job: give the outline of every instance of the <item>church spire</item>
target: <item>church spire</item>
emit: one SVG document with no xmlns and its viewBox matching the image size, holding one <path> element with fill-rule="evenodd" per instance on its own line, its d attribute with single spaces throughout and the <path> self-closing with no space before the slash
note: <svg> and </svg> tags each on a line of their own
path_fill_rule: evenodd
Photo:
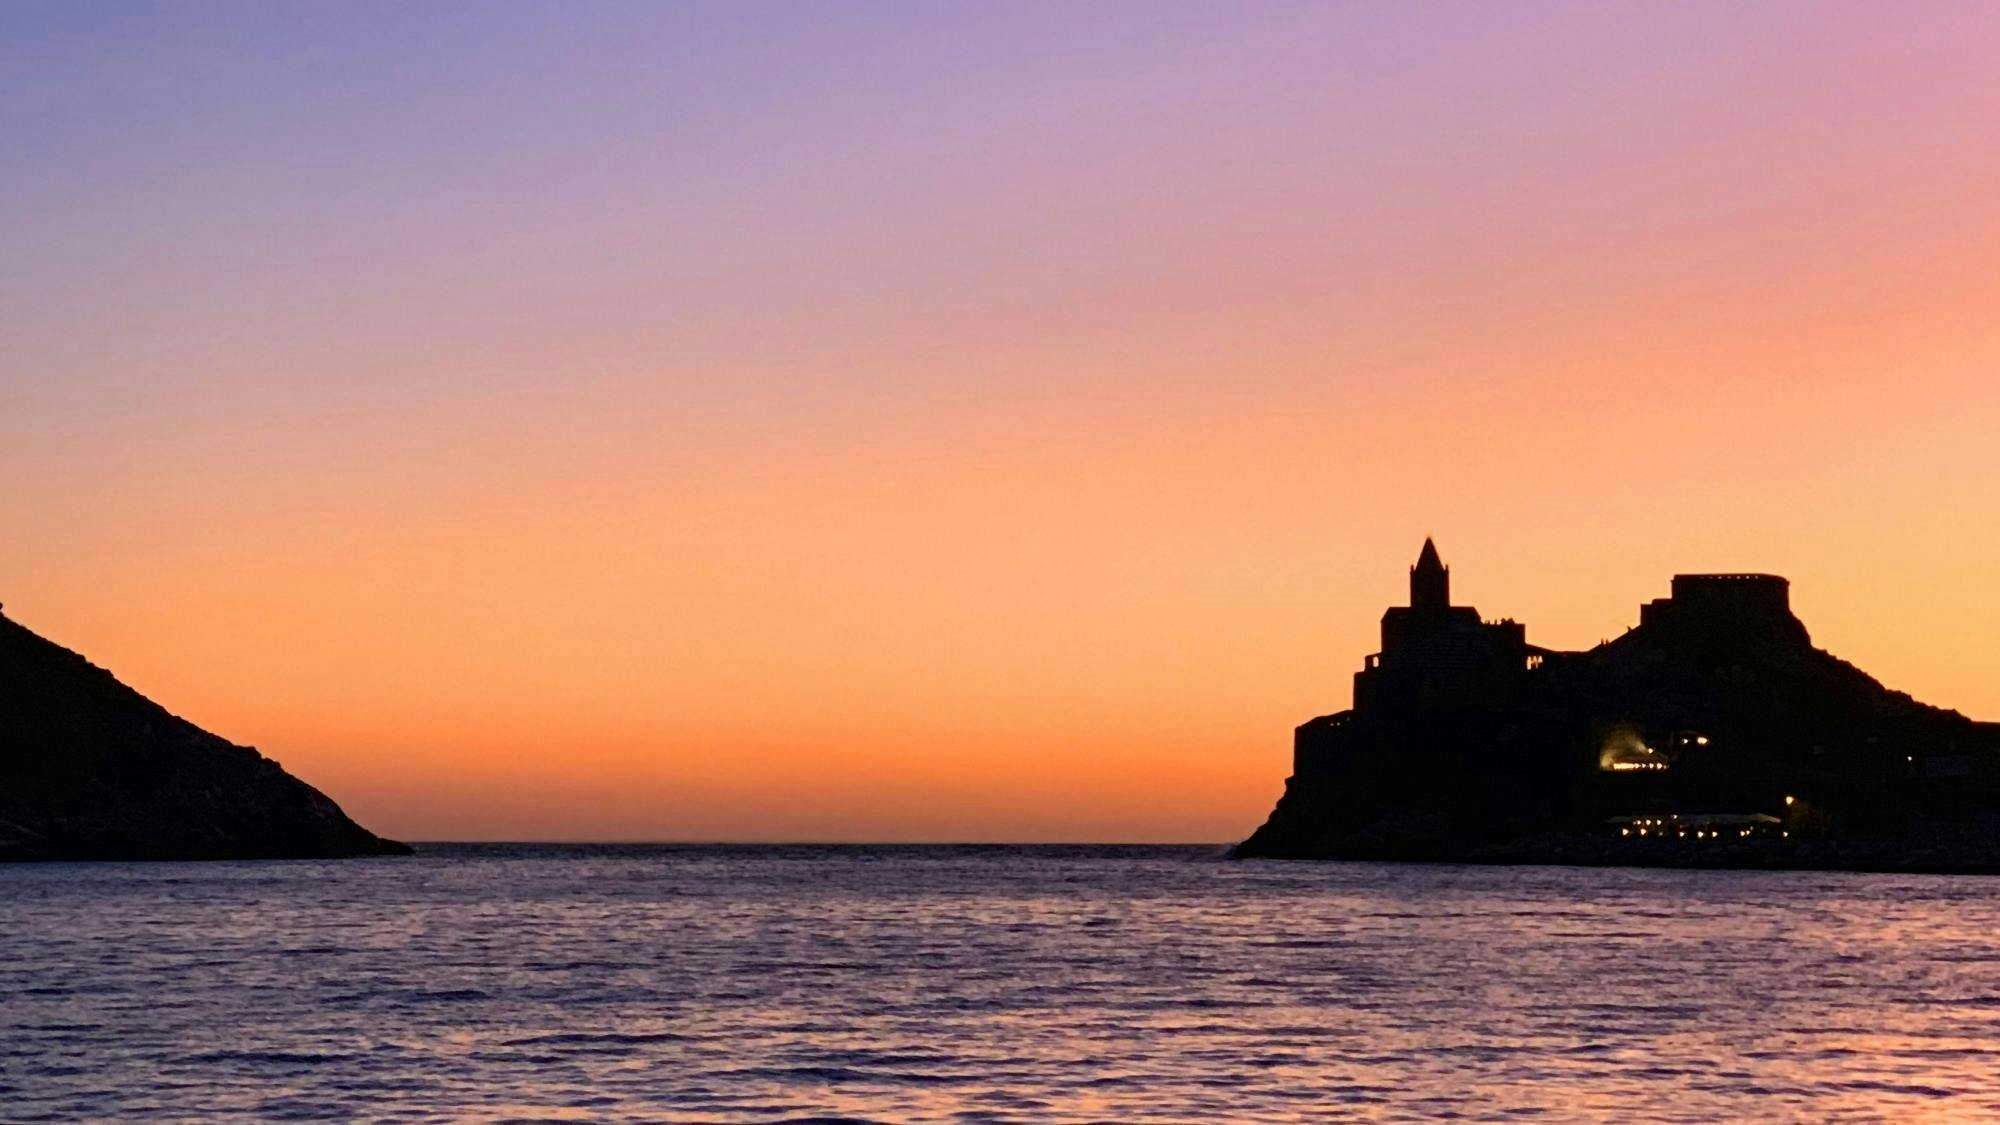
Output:
<svg viewBox="0 0 2000 1125">
<path fill-rule="evenodd" d="M 1444 569 L 1440 556 L 1431 537 L 1427 536 L 1423 544 L 1417 564 L 1415 569 L 1422 570 L 1426 569 L 1435 570 Z"/>
<path fill-rule="evenodd" d="M 1444 565 L 1432 539 L 1426 537 L 1418 560 L 1410 573 L 1410 606 L 1418 610 L 1442 610 L 1449 607 L 1449 569 Z"/>
</svg>

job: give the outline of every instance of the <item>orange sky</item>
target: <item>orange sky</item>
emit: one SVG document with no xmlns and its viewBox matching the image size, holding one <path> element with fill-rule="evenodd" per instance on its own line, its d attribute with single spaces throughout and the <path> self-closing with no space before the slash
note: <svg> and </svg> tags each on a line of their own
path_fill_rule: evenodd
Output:
<svg viewBox="0 0 2000 1125">
<path fill-rule="evenodd" d="M 411 839 L 886 840 L 1234 840 L 1251 830 L 1280 790 L 1295 722 L 1339 708 L 1425 533 L 1438 536 L 1460 601 L 1526 621 L 1535 644 L 1578 648 L 1622 631 L 1676 570 L 1782 572 L 1817 642 L 1921 699 L 2000 720 L 2000 597 L 2000 87 L 1991 81 L 1992 9 L 1921 6 L 1890 28 L 1867 5 L 1606 13 L 1584 6 L 1378 11 L 1106 5 L 1080 25 L 1019 8 L 981 18 L 890 6 L 770 37 L 751 13 L 699 7 L 563 23 L 403 27 L 397 54 L 341 53 L 340 27 L 255 23 L 246 7 L 195 26 L 123 28 L 158 51 L 112 52 L 97 25 L 13 28 L 42 63 L 0 72 L 28 157 L 2 172 L 0 330 L 10 373 L 0 385 L 0 594 L 10 614 L 200 724 L 273 755 L 379 832 Z M 700 30 L 705 54 L 651 57 Z"/>
</svg>

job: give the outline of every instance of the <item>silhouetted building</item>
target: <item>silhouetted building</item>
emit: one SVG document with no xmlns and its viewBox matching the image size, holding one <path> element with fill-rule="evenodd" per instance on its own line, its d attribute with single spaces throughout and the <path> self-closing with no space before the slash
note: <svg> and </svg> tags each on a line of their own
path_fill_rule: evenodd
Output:
<svg viewBox="0 0 2000 1125">
<path fill-rule="evenodd" d="M 1511 620 L 1484 622 L 1475 608 L 1450 605 L 1449 572 L 1430 537 L 1425 540 L 1417 564 L 1410 569 L 1410 605 L 1388 608 L 1381 621 L 1381 650 L 1365 658 L 1364 669 L 1354 676 L 1355 709 L 1431 707 L 1487 700 L 1515 689 L 1519 676 L 1535 662 L 1522 625 Z"/>
<path fill-rule="evenodd" d="M 1673 576 L 1670 598 L 1653 600 L 1641 606 L 1641 626 L 1671 629 L 1691 629 L 1699 631 L 1776 629 L 1805 636 L 1803 626 L 1790 612 L 1788 580 L 1773 574 L 1685 574 Z"/>
</svg>

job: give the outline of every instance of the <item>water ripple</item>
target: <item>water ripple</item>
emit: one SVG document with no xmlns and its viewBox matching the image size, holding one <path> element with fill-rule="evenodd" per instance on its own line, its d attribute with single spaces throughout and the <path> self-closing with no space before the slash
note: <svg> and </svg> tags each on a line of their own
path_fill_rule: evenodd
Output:
<svg viewBox="0 0 2000 1125">
<path fill-rule="evenodd" d="M 458 847 L 391 862 L 179 865 L 58 865 L 0 868 L 0 1116 L 9 1121 L 376 1120 L 883 1122 L 1430 1120 L 1859 1120 L 2000 1117 L 2000 880 L 1914 876 L 1226 863 L 1214 849 Z"/>
</svg>

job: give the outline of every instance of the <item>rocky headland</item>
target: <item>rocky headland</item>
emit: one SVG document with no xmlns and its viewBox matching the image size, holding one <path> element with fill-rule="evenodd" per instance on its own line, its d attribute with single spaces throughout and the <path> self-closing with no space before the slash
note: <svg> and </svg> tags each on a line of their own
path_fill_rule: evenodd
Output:
<svg viewBox="0 0 2000 1125">
<path fill-rule="evenodd" d="M 1241 857 L 1385 859 L 1449 862 L 2000 873 L 2000 726 L 1920 703 L 1816 646 L 1790 607 L 1787 580 L 1764 574 L 1676 575 L 1672 596 L 1643 605 L 1639 624 L 1620 637 L 1580 653 L 1528 645 L 1523 625 L 1450 604 L 1448 571 L 1428 541 L 1411 577 L 1411 604 L 1384 613 L 1381 648 L 1354 678 L 1354 708 L 1310 720 L 1295 731 L 1293 772 L 1269 820 L 1234 850 Z"/>
<path fill-rule="evenodd" d="M 349 819 L 336 803 L 251 748 L 235 745 L 166 711 L 77 654 L 0 615 L 0 861 L 309 858 L 407 854 L 408 846 L 376 836 Z"/>
</svg>

